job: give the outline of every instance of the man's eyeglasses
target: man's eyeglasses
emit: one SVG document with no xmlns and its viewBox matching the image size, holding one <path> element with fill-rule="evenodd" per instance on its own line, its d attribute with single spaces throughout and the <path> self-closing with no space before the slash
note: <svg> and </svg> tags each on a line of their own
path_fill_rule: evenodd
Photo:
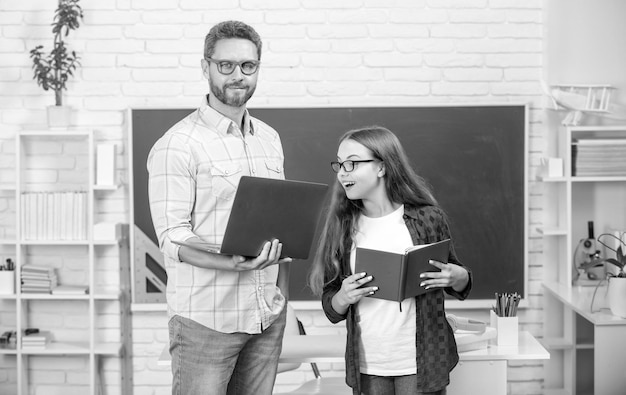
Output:
<svg viewBox="0 0 626 395">
<path fill-rule="evenodd" d="M 238 65 L 241 71 L 245 75 L 252 75 L 257 71 L 261 61 L 249 60 L 238 62 L 227 60 L 214 59 L 210 58 L 206 58 L 206 60 L 215 63 L 219 72 L 224 75 L 228 75 L 232 74 Z"/>
<path fill-rule="evenodd" d="M 341 162 L 334 161 L 330 163 L 332 168 L 335 173 L 339 173 L 340 169 L 342 168 L 347 172 L 351 172 L 354 170 L 358 163 L 372 162 L 376 160 L 374 159 L 370 159 L 372 160 L 348 160 Z"/>
</svg>

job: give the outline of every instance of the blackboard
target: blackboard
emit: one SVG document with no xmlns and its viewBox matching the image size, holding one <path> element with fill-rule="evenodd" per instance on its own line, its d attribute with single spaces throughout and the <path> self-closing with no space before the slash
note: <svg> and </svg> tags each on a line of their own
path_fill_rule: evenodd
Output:
<svg viewBox="0 0 626 395">
<path fill-rule="evenodd" d="M 459 259 L 473 270 L 474 287 L 469 299 L 493 299 L 494 292 L 517 292 L 525 296 L 526 246 L 526 144 L 527 117 L 525 105 L 445 105 L 443 106 L 328 108 L 277 108 L 249 109 L 252 114 L 272 126 L 280 133 L 285 154 L 285 175 L 289 179 L 328 183 L 335 182 L 335 176 L 328 163 L 336 158 L 337 139 L 347 130 L 374 124 L 385 126 L 397 134 L 409 156 L 416 171 L 430 183 L 439 202 L 449 216 L 453 238 Z M 132 109 L 131 118 L 135 225 L 156 242 L 147 202 L 147 182 L 146 157 L 153 143 L 170 127 L 194 109 Z M 305 283 L 310 260 L 292 263 L 290 282 L 291 300 L 315 300 Z"/>
</svg>

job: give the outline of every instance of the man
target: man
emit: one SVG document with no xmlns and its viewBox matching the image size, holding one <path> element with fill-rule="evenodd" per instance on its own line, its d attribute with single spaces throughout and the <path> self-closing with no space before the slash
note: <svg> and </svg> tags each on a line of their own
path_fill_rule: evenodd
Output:
<svg viewBox="0 0 626 395">
<path fill-rule="evenodd" d="M 278 240 L 267 243 L 258 257 L 251 259 L 208 252 L 177 245 L 173 241 L 221 243 L 239 180 L 244 175 L 284 179 L 284 157 L 280 137 L 274 129 L 249 115 L 245 105 L 256 89 L 262 48 L 261 39 L 254 29 L 242 22 L 228 21 L 215 25 L 206 36 L 201 64 L 203 75 L 209 81 L 210 94 L 203 98 L 201 107 L 176 124 L 155 143 L 148 158 L 150 209 L 160 248 L 164 255 L 168 274 L 167 297 L 173 379 L 172 394 L 272 394 L 285 323 L 285 310 L 289 258 L 280 259 L 282 246 Z"/>
</svg>

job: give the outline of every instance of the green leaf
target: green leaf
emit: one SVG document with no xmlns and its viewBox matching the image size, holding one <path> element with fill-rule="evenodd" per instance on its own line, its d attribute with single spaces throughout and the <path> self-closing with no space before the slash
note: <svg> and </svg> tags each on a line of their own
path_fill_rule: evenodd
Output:
<svg viewBox="0 0 626 395">
<path fill-rule="evenodd" d="M 74 30 L 80 26 L 80 21 L 83 17 L 83 11 L 79 4 L 79 0 L 59 0 L 58 5 L 53 17 L 52 28 L 54 45 L 49 54 L 45 55 L 42 53 L 43 46 L 39 45 L 30 51 L 30 56 L 33 62 L 32 68 L 34 73 L 33 79 L 46 91 L 51 88 L 56 91 L 66 89 L 66 83 L 69 76 L 73 76 L 72 72 L 80 64 L 76 61 L 79 58 L 75 51 L 72 51 L 70 56 L 63 38 L 68 36 L 70 31 Z"/>
</svg>

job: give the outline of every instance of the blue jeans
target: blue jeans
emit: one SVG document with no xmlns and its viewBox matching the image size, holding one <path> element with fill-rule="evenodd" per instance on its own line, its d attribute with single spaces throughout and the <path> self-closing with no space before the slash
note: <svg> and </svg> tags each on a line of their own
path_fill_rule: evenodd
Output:
<svg viewBox="0 0 626 395">
<path fill-rule="evenodd" d="M 271 395 L 275 381 L 278 361 L 282 346 L 282 339 L 285 327 L 286 307 L 273 324 L 260 334 L 232 333 L 223 333 L 215 331 L 186 318 L 175 316 L 169 321 L 170 353 L 172 357 L 172 370 L 173 376 L 172 395 L 198 395 L 202 394 L 219 395 Z"/>
<path fill-rule="evenodd" d="M 394 376 L 375 376 L 373 375 L 361 374 L 361 392 L 365 395 L 446 395 L 446 389 L 434 392 L 417 392 L 417 380 L 416 375 Z"/>
</svg>

